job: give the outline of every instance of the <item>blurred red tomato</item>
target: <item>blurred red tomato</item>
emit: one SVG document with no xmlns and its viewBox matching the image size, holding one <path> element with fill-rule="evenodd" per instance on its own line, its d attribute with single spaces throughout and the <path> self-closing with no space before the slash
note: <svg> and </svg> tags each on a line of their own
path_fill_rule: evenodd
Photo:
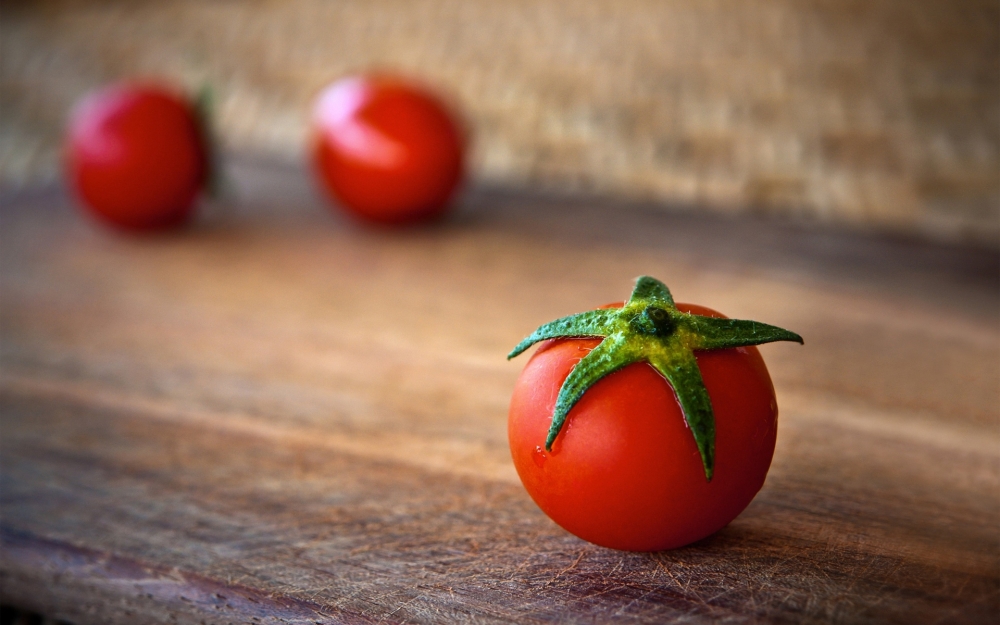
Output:
<svg viewBox="0 0 1000 625">
<path fill-rule="evenodd" d="M 159 230 L 178 226 L 187 220 L 192 212 L 196 198 L 206 181 L 208 161 L 202 127 L 191 104 L 173 93 L 158 86 L 124 84 L 107 87 L 88 96 L 77 105 L 71 116 L 68 132 L 66 157 L 69 182 L 88 209 L 106 222 L 126 230 Z"/>
<path fill-rule="evenodd" d="M 398 79 L 383 77 L 349 77 L 328 86 L 317 98 L 313 113 L 313 156 L 315 169 L 328 192 L 351 214 L 369 222 L 395 224 L 430 220 L 443 214 L 463 175 L 464 137 L 456 120 L 439 100 L 421 88 Z"/>
</svg>

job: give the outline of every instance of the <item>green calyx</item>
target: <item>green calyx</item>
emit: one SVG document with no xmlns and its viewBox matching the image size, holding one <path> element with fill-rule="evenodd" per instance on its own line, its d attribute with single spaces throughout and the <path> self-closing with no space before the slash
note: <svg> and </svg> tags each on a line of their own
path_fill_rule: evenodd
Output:
<svg viewBox="0 0 1000 625">
<path fill-rule="evenodd" d="M 574 367 L 560 388 L 545 448 L 550 450 L 572 408 L 590 387 L 606 375 L 637 362 L 647 362 L 662 375 L 672 387 L 700 453 L 707 480 L 711 481 L 714 467 L 715 421 L 710 400 L 694 355 L 695 350 L 722 349 L 781 341 L 803 342 L 802 336 L 783 329 L 749 320 L 722 319 L 685 313 L 678 310 L 668 289 L 662 282 L 647 276 L 639 277 L 628 302 L 621 308 L 594 310 L 561 318 L 541 326 L 516 346 L 507 357 L 514 358 L 536 343 L 547 339 L 571 337 L 603 337 L 603 341 Z"/>
<path fill-rule="evenodd" d="M 227 185 L 222 171 L 218 138 L 214 124 L 215 97 L 213 90 L 208 83 L 202 85 L 194 97 L 192 103 L 194 113 L 200 131 L 206 158 L 205 192 L 208 197 L 214 200 L 221 198 Z"/>
</svg>

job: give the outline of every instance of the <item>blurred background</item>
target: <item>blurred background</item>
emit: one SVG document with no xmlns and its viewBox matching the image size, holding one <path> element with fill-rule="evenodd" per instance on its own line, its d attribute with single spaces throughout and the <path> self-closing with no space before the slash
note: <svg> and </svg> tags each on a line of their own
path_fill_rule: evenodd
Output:
<svg viewBox="0 0 1000 625">
<path fill-rule="evenodd" d="M 1000 237 L 1000 4 L 995 0 L 798 0 L 540 1 L 378 0 L 370 1 L 4 0 L 0 7 L 0 181 L 8 188 L 57 180 L 62 129 L 69 108 L 78 97 L 103 83 L 133 76 L 164 77 L 192 90 L 211 83 L 217 96 L 217 126 L 228 153 L 302 163 L 310 101 L 322 86 L 347 73 L 378 68 L 413 75 L 440 89 L 462 111 L 473 135 L 472 184 L 637 199 L 671 210 L 773 214 L 861 229 L 996 246 Z"/>
</svg>

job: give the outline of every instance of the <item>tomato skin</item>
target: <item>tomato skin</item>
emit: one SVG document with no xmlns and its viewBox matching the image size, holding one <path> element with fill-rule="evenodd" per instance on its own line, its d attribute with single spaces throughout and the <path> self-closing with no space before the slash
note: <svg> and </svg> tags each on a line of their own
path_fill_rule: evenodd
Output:
<svg viewBox="0 0 1000 625">
<path fill-rule="evenodd" d="M 743 511 L 763 485 L 773 455 L 777 429 L 777 407 L 772 383 L 760 354 L 754 346 L 695 353 L 712 404 L 716 422 L 715 473 L 711 482 L 706 481 L 701 458 L 669 383 L 647 363 L 637 363 L 606 376 L 591 387 L 575 405 L 549 453 L 543 447 L 560 386 L 574 365 L 599 343 L 601 339 L 557 339 L 541 344 L 518 379 L 509 410 L 508 433 L 514 464 L 528 493 L 544 512 L 558 524 L 579 537 L 602 546 L 629 551 L 654 551 L 680 547 L 708 536 L 725 526 Z M 698 305 L 676 304 L 680 311 L 721 318 L 721 314 Z"/>
<path fill-rule="evenodd" d="M 318 95 L 313 112 L 313 162 L 316 173 L 327 192 L 351 215 L 369 223 L 398 224 L 428 221 L 443 215 L 463 176 L 465 147 L 464 137 L 457 121 L 440 101 L 423 89 L 400 79 L 385 77 L 349 77 L 331 84 Z"/>
<path fill-rule="evenodd" d="M 66 148 L 66 162 L 69 181 L 86 208 L 104 222 L 125 230 L 144 231 L 168 229 L 182 224 L 189 219 L 207 176 L 207 157 L 203 132 L 191 105 L 179 96 L 159 86 L 121 84 L 107 87 L 84 98 L 75 108 L 70 118 Z"/>
</svg>

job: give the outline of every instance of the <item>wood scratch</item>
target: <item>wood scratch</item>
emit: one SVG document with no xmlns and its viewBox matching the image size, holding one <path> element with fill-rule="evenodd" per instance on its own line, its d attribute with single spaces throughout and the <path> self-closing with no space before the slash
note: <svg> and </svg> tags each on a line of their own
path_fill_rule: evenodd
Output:
<svg viewBox="0 0 1000 625">
<path fill-rule="evenodd" d="M 577 567 L 584 556 L 587 552 L 587 550 L 581 550 L 573 563 L 558 572 L 552 577 L 541 587 L 542 589 L 546 588 L 559 579 L 561 576 Z"/>
</svg>

